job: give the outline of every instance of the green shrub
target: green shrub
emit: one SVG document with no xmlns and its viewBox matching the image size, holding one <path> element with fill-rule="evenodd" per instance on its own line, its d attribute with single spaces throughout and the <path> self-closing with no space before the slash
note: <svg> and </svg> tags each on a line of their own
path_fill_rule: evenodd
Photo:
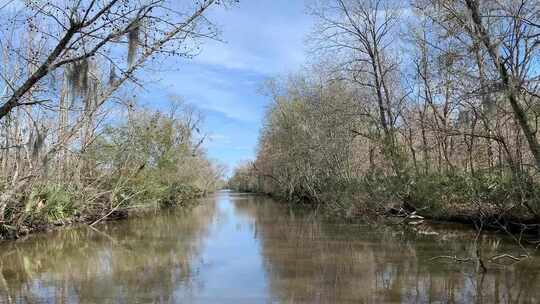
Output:
<svg viewBox="0 0 540 304">
<path fill-rule="evenodd" d="M 161 199 L 159 200 L 161 207 L 169 207 L 182 204 L 190 200 L 202 196 L 202 191 L 194 186 L 183 184 L 179 184 L 175 183 L 168 188 Z"/>
<path fill-rule="evenodd" d="M 406 187 L 401 179 L 395 176 L 385 174 L 381 169 L 374 169 L 366 174 L 361 181 L 360 192 L 365 192 L 371 201 L 367 203 L 373 208 L 386 207 L 392 207 L 397 204 L 401 204 L 401 197 L 403 196 L 403 192 L 406 191 Z"/>
<path fill-rule="evenodd" d="M 437 217 L 454 214 L 458 212 L 473 212 L 480 209 L 494 213 L 508 209 L 512 206 L 517 206 L 524 202 L 535 208 L 539 203 L 540 194 L 539 187 L 528 178 L 512 176 L 511 174 L 487 172 L 480 171 L 473 174 L 466 172 L 433 173 L 414 177 L 410 181 L 407 188 L 403 190 L 406 194 L 406 198 L 417 210 L 421 210 L 424 214 Z"/>
<path fill-rule="evenodd" d="M 67 187 L 59 184 L 46 184 L 34 187 L 28 197 L 25 209 L 25 213 L 35 216 L 42 217 L 49 222 L 58 221 L 71 217 L 74 213 L 76 209 L 75 206 L 75 193 Z"/>
</svg>

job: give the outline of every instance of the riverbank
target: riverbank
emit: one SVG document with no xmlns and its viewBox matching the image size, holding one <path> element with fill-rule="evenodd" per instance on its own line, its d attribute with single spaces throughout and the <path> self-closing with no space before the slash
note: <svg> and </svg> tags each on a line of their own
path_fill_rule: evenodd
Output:
<svg viewBox="0 0 540 304">
<path fill-rule="evenodd" d="M 383 222 L 388 221 L 401 224 L 416 225 L 421 223 L 452 224 L 462 224 L 476 231 L 483 230 L 505 234 L 524 235 L 532 238 L 540 236 L 540 219 L 525 206 L 518 206 L 508 209 L 503 209 L 500 205 L 492 204 L 477 205 L 472 203 L 452 204 L 439 203 L 436 210 L 428 208 L 417 208 L 409 201 L 397 201 L 381 203 L 381 197 L 371 196 L 366 192 L 358 193 L 349 192 L 332 193 L 334 200 L 322 201 L 311 200 L 305 196 L 300 199 L 296 196 L 292 199 L 276 194 L 259 192 L 254 194 L 266 195 L 292 206 L 297 209 L 316 210 L 332 221 L 342 221 L 354 223 L 360 220 L 364 222 L 368 221 Z M 320 195 L 328 199 L 329 195 Z M 342 202 L 334 201 L 341 198 Z M 443 210 L 440 206 L 445 206 Z"/>
<path fill-rule="evenodd" d="M 46 210 L 44 206 L 36 210 L 29 210 L 25 213 L 19 214 L 15 217 L 20 221 L 0 225 L 0 240 L 12 240 L 24 237 L 30 234 L 75 227 L 81 225 L 90 226 L 94 226 L 100 223 L 105 222 L 124 220 L 130 217 L 149 216 L 157 210 L 173 208 L 188 209 L 196 206 L 198 201 L 206 195 L 201 191 L 194 189 L 190 191 L 183 191 L 181 196 L 177 194 L 174 198 L 168 197 L 164 199 L 151 202 L 143 202 L 136 200 L 126 200 L 110 208 L 103 206 L 101 209 L 89 208 L 88 204 L 83 203 L 75 205 L 69 213 L 61 213 L 62 217 L 57 214 L 52 214 Z"/>
</svg>

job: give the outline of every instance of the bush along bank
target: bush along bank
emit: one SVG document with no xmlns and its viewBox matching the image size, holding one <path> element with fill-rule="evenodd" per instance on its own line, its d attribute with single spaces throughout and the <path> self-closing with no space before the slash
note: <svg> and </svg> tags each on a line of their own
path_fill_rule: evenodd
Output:
<svg viewBox="0 0 540 304">
<path fill-rule="evenodd" d="M 354 218 L 368 215 L 393 216 L 421 216 L 427 219 L 460 222 L 503 231 L 537 233 L 540 222 L 540 181 L 533 165 L 524 165 L 532 159 L 523 157 L 517 162 L 502 149 L 495 154 L 494 144 L 479 140 L 473 142 L 476 153 L 464 148 L 470 145 L 470 138 L 465 136 L 455 137 L 448 135 L 449 130 L 423 129 L 417 124 L 420 117 L 412 115 L 410 125 L 396 125 L 385 132 L 377 122 L 364 119 L 360 116 L 368 105 L 359 104 L 359 90 L 345 82 L 331 81 L 322 86 L 309 75 L 293 76 L 278 88 L 260 135 L 257 158 L 238 167 L 228 182 L 229 187 L 236 190 L 265 193 L 296 203 L 307 203 L 317 205 L 335 215 Z M 456 121 L 456 128 L 467 128 Z M 521 142 L 523 151 L 527 151 L 525 143 Z"/>
<path fill-rule="evenodd" d="M 234 190 L 244 192 L 264 193 L 293 204 L 302 205 L 306 207 L 320 208 L 327 216 L 346 219 L 398 217 L 411 220 L 418 219 L 461 223 L 488 230 L 496 230 L 506 233 L 540 234 L 540 218 L 538 214 L 540 203 L 538 190 L 540 185 L 522 184 L 522 180 L 515 181 L 512 177 L 481 175 L 472 176 L 463 174 L 442 175 L 434 174 L 409 179 L 404 184 L 402 179 L 375 172 L 355 181 L 328 181 L 323 183 L 328 187 L 315 192 L 308 192 L 304 186 L 299 186 L 295 191 L 283 191 L 285 189 L 267 188 L 275 182 L 259 176 L 255 170 L 249 174 L 242 173 L 240 168 L 229 182 L 228 187 Z M 238 185 L 240 175 L 253 179 L 254 182 L 242 182 Z"/>
<path fill-rule="evenodd" d="M 179 112 L 174 115 L 164 114 L 160 112 L 140 111 L 131 113 L 124 123 L 106 127 L 87 148 L 84 152 L 69 158 L 66 165 L 59 168 L 52 167 L 50 172 L 43 172 L 41 176 L 29 177 L 19 191 L 10 193 L 6 187 L 3 195 L 10 194 L 3 212 L 3 220 L 0 224 L 0 238 L 16 238 L 31 232 L 47 230 L 52 227 L 80 223 L 94 225 L 102 221 L 125 218 L 131 213 L 151 208 L 186 207 L 196 199 L 220 188 L 223 168 L 209 160 L 200 148 L 200 140 L 194 132 L 196 126 L 188 124 L 195 119 L 185 116 L 186 111 L 176 108 Z"/>
</svg>

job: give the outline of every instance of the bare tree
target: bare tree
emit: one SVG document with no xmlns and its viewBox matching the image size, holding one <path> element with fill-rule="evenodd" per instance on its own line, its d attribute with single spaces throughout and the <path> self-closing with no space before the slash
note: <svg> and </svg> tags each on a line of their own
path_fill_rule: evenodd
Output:
<svg viewBox="0 0 540 304">
<path fill-rule="evenodd" d="M 214 0 L 205 0 L 191 6 L 187 3 L 182 4 L 164 0 L 153 0 L 138 2 L 89 0 L 68 4 L 58 1 L 30 1 L 12 17 L 5 19 L 8 24 L 12 23 L 24 29 L 28 28 L 39 42 L 41 48 L 31 51 L 30 57 L 23 52 L 24 48 L 16 39 L 3 39 L 3 43 L 13 60 L 21 60 L 30 67 L 14 80 L 6 75 L 2 76 L 8 89 L 0 108 L 0 120 L 17 107 L 44 103 L 48 99 L 39 97 L 39 91 L 36 86 L 43 83 L 44 77 L 53 73 L 62 66 L 67 68 L 66 76 L 71 88 L 84 91 L 87 87 L 88 60 L 95 57 L 100 57 L 110 61 L 111 69 L 118 69 L 123 78 L 131 77 L 134 71 L 141 66 L 144 61 L 156 53 L 162 53 L 187 56 L 190 54 L 189 45 L 185 43 L 194 38 L 215 37 L 216 32 L 211 26 L 209 31 L 205 26 L 209 25 L 204 16 L 205 11 L 219 2 Z M 127 66 L 116 60 L 114 55 L 120 45 L 128 45 Z M 138 59 L 135 55 L 139 48 L 142 53 Z M 9 33 L 3 33 L 2 36 L 9 38 Z M 15 34 L 19 32 L 10 27 Z"/>
<path fill-rule="evenodd" d="M 14 2 L 0 12 L 5 17 L 0 32 L 0 43 L 3 53 L 4 64 L 0 69 L 0 76 L 3 83 L 0 99 L 0 120 L 6 140 L 2 144 L 2 170 L 6 175 L 2 182 L 6 190 L 0 198 L 0 227 L 4 220 L 8 205 L 14 206 L 21 197 L 22 189 L 30 188 L 34 182 L 53 179 L 50 174 L 51 160 L 56 159 L 54 166 L 55 180 L 64 183 L 75 180 L 81 188 L 85 186 L 84 176 L 89 177 L 93 171 L 85 153 L 95 140 L 101 122 L 105 120 L 113 105 L 106 105 L 108 101 L 122 99 L 121 89 L 129 83 L 139 86 L 144 85 L 137 75 L 152 59 L 177 56 L 190 58 L 198 53 L 200 41 L 206 39 L 216 39 L 220 31 L 206 17 L 207 12 L 214 7 L 228 4 L 235 1 L 183 1 L 155 0 L 141 1 L 93 0 L 72 2 L 60 0 L 56 1 L 29 1 L 22 3 Z M 66 177 L 66 168 L 77 173 Z M 18 37 L 29 37 L 21 41 Z"/>
</svg>

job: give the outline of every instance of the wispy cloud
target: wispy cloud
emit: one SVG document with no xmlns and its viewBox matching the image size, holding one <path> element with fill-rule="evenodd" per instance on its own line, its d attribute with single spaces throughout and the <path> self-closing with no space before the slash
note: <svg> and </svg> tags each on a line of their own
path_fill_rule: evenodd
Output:
<svg viewBox="0 0 540 304">
<path fill-rule="evenodd" d="M 226 43 L 212 42 L 206 44 L 200 56 L 196 57 L 195 62 L 217 65 L 230 69 L 249 70 L 257 73 L 269 75 L 294 70 L 304 63 L 304 46 L 303 41 L 307 32 L 311 29 L 312 19 L 304 14 L 304 1 L 276 0 L 242 1 L 239 6 L 233 9 L 218 11 L 214 16 L 223 32 L 223 39 Z"/>
<path fill-rule="evenodd" d="M 210 19 L 215 20 L 223 32 L 222 39 L 226 42 L 211 41 L 204 44 L 201 54 L 191 61 L 182 63 L 176 71 L 168 72 L 149 94 L 155 97 L 173 94 L 183 96 L 186 100 L 205 112 L 206 116 L 206 124 L 205 128 L 211 136 L 205 146 L 211 156 L 232 167 L 246 159 L 253 159 L 259 131 L 268 99 L 258 94 L 262 81 L 266 78 L 296 70 L 305 62 L 304 39 L 311 28 L 312 22 L 311 18 L 304 14 L 304 1 L 278 0 L 258 0 L 256 1 L 241 1 L 238 6 L 228 10 L 219 10 L 214 12 Z"/>
<path fill-rule="evenodd" d="M 213 146 L 228 145 L 232 143 L 234 143 L 233 142 L 230 136 L 222 134 L 212 134 L 208 135 L 207 147 Z"/>
</svg>

